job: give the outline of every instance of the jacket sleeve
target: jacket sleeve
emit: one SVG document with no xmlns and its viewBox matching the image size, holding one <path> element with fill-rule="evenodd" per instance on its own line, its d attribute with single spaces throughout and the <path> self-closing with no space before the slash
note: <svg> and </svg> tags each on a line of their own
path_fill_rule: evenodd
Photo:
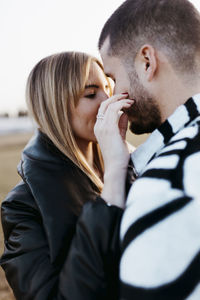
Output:
<svg viewBox="0 0 200 300">
<path fill-rule="evenodd" d="M 67 260 L 62 271 L 62 275 L 60 279 L 60 291 L 63 298 L 62 299 L 90 300 L 97 299 L 118 299 L 118 270 L 120 254 L 119 239 L 119 226 L 123 210 L 114 206 L 108 206 L 101 198 L 97 198 L 97 202 L 85 204 L 77 225 L 76 235 L 74 237 Z"/>
<path fill-rule="evenodd" d="M 4 232 L 5 244 L 5 248 L 3 256 L 1 258 L 0 263 L 4 270 L 8 281 L 13 290 L 15 296 L 17 300 L 37 300 L 56 299 L 58 292 L 57 288 L 61 266 L 57 264 L 52 263 L 50 257 L 50 251 L 46 235 L 44 229 L 39 211 L 35 205 L 34 199 L 25 184 L 21 183 L 11 192 L 2 204 L 2 223 Z"/>
<path fill-rule="evenodd" d="M 77 227 L 77 232 L 73 241 L 69 256 L 67 260 L 68 253 L 66 253 L 61 266 L 56 263 L 51 261 L 50 250 L 43 223 L 37 207 L 31 194 L 24 183 L 21 183 L 9 194 L 7 198 L 2 204 L 2 222 L 5 239 L 5 250 L 0 262 L 1 265 L 5 271 L 7 279 L 12 289 L 17 300 L 45 300 L 49 299 L 54 300 L 68 299 L 73 300 L 85 299 L 89 300 L 96 291 L 100 291 L 102 296 L 108 289 L 108 287 L 115 283 L 112 280 L 112 272 L 106 272 L 109 269 L 114 272 L 117 267 L 115 263 L 118 259 L 118 253 L 114 253 L 115 247 L 115 243 L 118 243 L 118 223 L 116 228 L 116 217 L 121 217 L 121 210 L 113 207 L 109 207 L 104 203 L 89 204 L 84 207 L 83 212 L 79 219 Z M 89 296 L 83 296 L 87 291 Z M 107 299 L 101 297 L 98 299 Z"/>
</svg>

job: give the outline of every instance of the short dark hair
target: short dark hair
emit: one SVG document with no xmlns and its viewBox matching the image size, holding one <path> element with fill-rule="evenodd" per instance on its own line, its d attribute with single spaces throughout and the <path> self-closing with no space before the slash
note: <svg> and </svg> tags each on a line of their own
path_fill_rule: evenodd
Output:
<svg viewBox="0 0 200 300">
<path fill-rule="evenodd" d="M 135 56 L 142 45 L 147 43 L 151 44 L 160 49 L 165 50 L 174 65 L 182 71 L 188 71 L 194 68 L 195 63 L 194 63 L 197 52 L 200 50 L 200 15 L 191 2 L 187 0 L 127 0 L 114 12 L 103 27 L 99 40 L 99 49 L 100 49 L 108 36 L 110 40 L 110 45 L 109 54 L 117 56 L 124 56 L 135 52 Z"/>
</svg>

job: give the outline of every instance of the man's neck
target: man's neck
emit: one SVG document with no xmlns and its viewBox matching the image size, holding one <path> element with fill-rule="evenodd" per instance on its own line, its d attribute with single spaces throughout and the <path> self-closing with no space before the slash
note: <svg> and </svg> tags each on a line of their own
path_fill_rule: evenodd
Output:
<svg viewBox="0 0 200 300">
<path fill-rule="evenodd" d="M 195 83 L 190 82 L 186 83 L 183 81 L 182 83 L 179 79 L 174 81 L 168 82 L 168 85 L 165 90 L 161 95 L 161 99 L 160 99 L 162 104 L 161 111 L 163 112 L 162 115 L 162 122 L 164 122 L 171 115 L 172 115 L 176 108 L 183 104 L 191 97 L 196 94 L 200 93 L 200 80 L 194 84 Z"/>
</svg>

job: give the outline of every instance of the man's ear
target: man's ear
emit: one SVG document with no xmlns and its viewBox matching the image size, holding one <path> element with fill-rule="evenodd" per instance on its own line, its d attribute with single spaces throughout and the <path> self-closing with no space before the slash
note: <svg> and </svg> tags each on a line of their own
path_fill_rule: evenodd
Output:
<svg viewBox="0 0 200 300">
<path fill-rule="evenodd" d="M 158 64 L 157 61 L 155 48 L 150 45 L 143 45 L 140 49 L 139 54 L 138 52 L 137 59 L 138 59 L 140 63 L 140 67 L 142 67 L 143 76 L 146 77 L 147 81 L 151 81 L 154 77 L 157 69 Z"/>
</svg>

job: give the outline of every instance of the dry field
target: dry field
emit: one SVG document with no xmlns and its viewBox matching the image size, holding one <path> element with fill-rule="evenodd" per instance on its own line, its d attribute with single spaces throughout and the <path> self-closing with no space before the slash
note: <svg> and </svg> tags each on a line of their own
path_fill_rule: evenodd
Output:
<svg viewBox="0 0 200 300">
<path fill-rule="evenodd" d="M 21 151 L 24 147 L 24 146 L 31 136 L 31 134 L 17 134 L 19 135 L 0 136 L 0 203 L 5 197 L 9 190 L 17 184 L 20 179 L 16 171 L 16 167 L 20 159 L 20 155 Z M 15 300 L 10 289 L 8 286 L 2 269 L 0 267 L 0 300 Z M 146 136 L 134 136 L 128 132 L 127 138 L 133 145 L 137 146 L 145 140 Z M 1 225 L 0 227 L 0 255 L 3 251 L 3 239 Z"/>
</svg>

